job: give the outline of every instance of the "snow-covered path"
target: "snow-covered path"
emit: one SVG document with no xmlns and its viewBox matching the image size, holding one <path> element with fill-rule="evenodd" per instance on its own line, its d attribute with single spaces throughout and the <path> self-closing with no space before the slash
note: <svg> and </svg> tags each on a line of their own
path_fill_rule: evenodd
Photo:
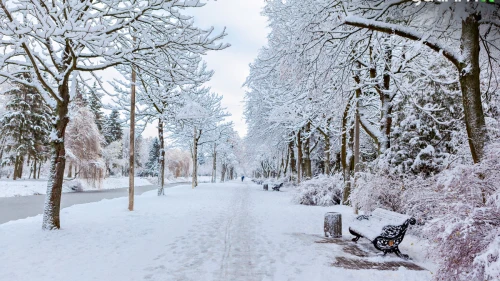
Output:
<svg viewBox="0 0 500 281">
<path fill-rule="evenodd" d="M 165 197 L 156 197 L 154 190 L 136 198 L 136 211 L 127 212 L 127 198 L 121 198 L 75 206 L 62 210 L 62 230 L 49 232 L 41 230 L 41 216 L 0 224 L 0 280 L 121 280 L 198 280 L 372 280 L 430 280 L 430 271 L 413 271 L 402 268 L 395 271 L 353 270 L 331 266 L 337 256 L 345 256 L 340 245 L 316 242 L 322 240 L 322 225 L 324 212 L 335 210 L 344 213 L 344 221 L 353 216 L 347 207 L 324 208 L 295 205 L 290 202 L 290 192 L 263 192 L 261 187 L 250 183 L 231 182 L 224 184 L 203 184 L 193 190 L 186 185 L 167 189 Z M 403 250 L 412 256 L 412 248 Z M 350 238 L 344 230 L 345 239 Z M 391 257 L 385 259 L 398 260 Z"/>
</svg>

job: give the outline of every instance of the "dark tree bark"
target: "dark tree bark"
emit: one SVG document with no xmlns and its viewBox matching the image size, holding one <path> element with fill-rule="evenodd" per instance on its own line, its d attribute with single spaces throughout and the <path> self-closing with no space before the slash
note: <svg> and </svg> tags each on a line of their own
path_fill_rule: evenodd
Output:
<svg viewBox="0 0 500 281">
<path fill-rule="evenodd" d="M 72 170 L 73 168 L 72 163 L 74 162 L 70 161 L 69 164 L 68 172 L 67 177 L 70 178 L 72 177 Z"/>
<path fill-rule="evenodd" d="M 35 156 L 33 163 L 33 179 L 37 179 L 37 159 Z"/>
<path fill-rule="evenodd" d="M 214 143 L 213 155 L 212 176 L 211 182 L 214 183 L 216 183 L 216 176 L 217 162 L 216 164 L 217 158 L 217 150 L 216 152 L 217 145 Z"/>
<path fill-rule="evenodd" d="M 286 155 L 286 159 L 284 163 L 283 172 L 283 176 L 286 177 L 288 169 L 289 158 L 290 154 L 288 149 L 287 148 Z"/>
<path fill-rule="evenodd" d="M 163 195 L 164 195 L 164 186 L 165 178 L 164 180 L 165 168 L 165 151 L 164 144 L 163 127 L 163 123 L 161 119 L 159 119 L 158 124 L 158 131 L 160 146 L 160 155 L 159 159 L 160 169 L 159 174 L 160 184 L 158 192 L 158 196 Z"/>
<path fill-rule="evenodd" d="M 303 172 L 302 161 L 303 163 L 302 141 L 301 136 L 301 132 L 300 129 L 297 135 L 297 139 L 298 159 L 297 158 L 298 163 L 297 168 L 298 166 L 297 177 L 297 182 L 300 183 L 301 181 L 302 176 Z"/>
<path fill-rule="evenodd" d="M 224 182 L 225 180 L 227 166 L 228 165 L 224 163 L 222 164 L 221 173 L 221 182 Z"/>
<path fill-rule="evenodd" d="M 475 13 L 468 16 L 462 23 L 461 46 L 461 52 L 464 59 L 459 64 L 459 79 L 462 91 L 462 98 L 465 116 L 465 120 L 471 152 L 474 163 L 480 162 L 484 154 L 484 146 L 488 139 L 486 125 L 481 101 L 480 80 L 480 68 L 479 59 L 480 43 L 479 24 L 478 22 L 481 18 L 479 14 Z"/>
<path fill-rule="evenodd" d="M 310 155 L 311 154 L 310 141 L 310 129 L 311 125 L 309 121 L 305 127 L 305 132 L 307 136 L 307 138 L 305 142 L 304 143 L 304 174 L 305 178 L 311 178 L 312 176 L 312 171 Z"/>
<path fill-rule="evenodd" d="M 199 132 L 195 126 L 194 128 L 193 145 L 192 158 L 193 164 L 192 183 L 192 188 L 194 188 L 198 186 L 198 180 L 197 176 L 198 166 L 197 156 L 199 139 L 200 139 L 201 135 L 201 129 Z"/>
<path fill-rule="evenodd" d="M 37 180 L 38 179 L 40 178 L 40 172 L 42 164 L 42 162 L 40 162 L 38 166 Z"/>
<path fill-rule="evenodd" d="M 294 179 L 294 175 L 298 174 L 297 173 L 296 167 L 296 163 L 294 147 L 294 142 L 292 139 L 289 143 L 289 148 L 290 162 L 289 160 L 290 168 L 290 181 L 293 181 Z"/>
<path fill-rule="evenodd" d="M 70 99 L 68 77 L 65 82 L 59 88 L 59 97 L 61 98 L 56 107 L 55 113 L 56 115 L 53 121 L 53 132 L 56 135 L 50 141 L 52 153 L 51 158 L 50 174 L 47 189 L 45 203 L 42 228 L 46 230 L 59 229 L 60 227 L 60 207 L 62 191 L 62 186 L 64 177 L 66 157 L 64 141 L 66 128 L 69 121 L 68 114 L 69 97 Z"/>
<path fill-rule="evenodd" d="M 351 102 L 353 98 L 353 96 L 351 96 L 348 101 L 345 109 L 343 115 L 342 122 L 341 143 L 341 163 L 344 174 L 345 175 L 346 174 L 346 170 L 348 166 L 348 161 L 347 157 L 348 145 L 347 135 L 348 125 L 348 115 L 350 110 Z"/>
<path fill-rule="evenodd" d="M 19 160 L 19 156 L 16 156 L 14 166 L 13 176 L 13 180 L 16 180 L 18 177 L 18 172 Z"/>
</svg>

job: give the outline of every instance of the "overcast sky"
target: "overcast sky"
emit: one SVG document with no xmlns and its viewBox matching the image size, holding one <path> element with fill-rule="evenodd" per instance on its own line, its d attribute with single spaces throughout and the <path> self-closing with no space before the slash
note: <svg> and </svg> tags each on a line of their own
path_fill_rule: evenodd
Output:
<svg viewBox="0 0 500 281">
<path fill-rule="evenodd" d="M 225 26 L 227 35 L 224 42 L 232 44 L 230 48 L 216 52 L 211 52 L 204 57 L 209 69 L 216 70 L 212 80 L 206 84 L 211 87 L 213 91 L 223 96 L 223 105 L 231 115 L 230 120 L 234 122 L 235 130 L 243 137 L 246 133 L 246 126 L 243 117 L 243 101 L 245 91 L 242 87 L 249 72 L 249 65 L 257 55 L 260 48 L 267 44 L 267 18 L 260 15 L 265 0 L 225 0 L 209 1 L 203 0 L 207 4 L 201 8 L 192 9 L 189 14 L 193 15 L 197 26 L 204 28 L 214 27 L 217 31 L 221 31 Z M 157 136 L 155 125 L 146 128 L 145 136 Z"/>
</svg>

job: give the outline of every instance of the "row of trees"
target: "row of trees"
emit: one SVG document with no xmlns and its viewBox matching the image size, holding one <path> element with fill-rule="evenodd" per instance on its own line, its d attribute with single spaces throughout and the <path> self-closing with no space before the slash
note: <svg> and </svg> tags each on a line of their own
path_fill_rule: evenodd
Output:
<svg viewBox="0 0 500 281">
<path fill-rule="evenodd" d="M 433 174 L 445 168 L 451 154 L 457 155 L 457 149 L 465 140 L 469 145 L 469 155 L 460 154 L 461 160 L 467 162 L 469 158 L 476 163 L 481 161 L 488 138 L 487 120 L 497 118 L 498 81 L 497 77 L 499 50 L 496 46 L 498 39 L 498 5 L 483 3 L 423 3 L 417 6 L 411 1 L 325 1 L 321 2 L 301 1 L 268 1 L 264 12 L 269 18 L 272 31 L 269 37 L 269 46 L 263 49 L 254 63 L 246 83 L 248 87 L 246 113 L 252 143 L 262 143 L 265 159 L 258 159 L 259 173 L 277 175 L 289 172 L 300 181 L 301 177 L 310 177 L 315 173 L 329 173 L 333 170 L 342 170 L 347 179 L 364 162 L 369 162 L 383 155 L 394 168 L 415 173 Z M 447 26 L 446 30 L 436 30 L 435 26 Z M 265 146 L 272 144 L 270 153 Z M 314 166 L 310 158 L 315 157 Z"/>
<path fill-rule="evenodd" d="M 494 280 L 494 262 L 474 259 L 494 246 L 499 220 L 488 220 L 482 233 L 472 232 L 467 223 L 480 217 L 474 210 L 488 210 L 488 215 L 498 213 L 498 188 L 494 188 L 496 178 L 486 167 L 494 167 L 500 121 L 499 98 L 500 44 L 499 3 L 422 1 L 388 0 L 367 1 L 363 0 L 337 1 L 272 0 L 267 2 L 263 12 L 269 19 L 270 33 L 267 47 L 263 48 L 251 67 L 247 80 L 246 117 L 249 129 L 246 146 L 255 176 L 272 177 L 285 177 L 297 183 L 319 174 L 333 175 L 328 179 L 333 184 L 323 185 L 324 177 L 316 179 L 299 193 L 306 197 L 302 202 L 340 202 L 368 212 L 379 206 L 414 215 L 427 225 L 427 235 L 436 235 L 435 231 L 452 225 L 458 232 L 442 234 L 436 255 L 442 267 L 435 277 L 440 280 Z M 430 223 L 430 218 L 441 218 L 438 223 Z M 483 241 L 476 248 L 471 241 Z M 468 272 L 457 277 L 455 272 Z"/>
<path fill-rule="evenodd" d="M 162 132 L 163 121 L 175 115 L 175 111 L 169 110 L 173 102 L 181 105 L 185 103 L 183 99 L 177 101 L 176 98 L 199 90 L 202 83 L 207 81 L 211 74 L 201 62 L 201 56 L 208 51 L 224 49 L 229 45 L 218 43 L 225 35 L 224 31 L 215 35 L 212 29 L 204 30 L 194 26 L 192 18 L 181 14 L 182 9 L 202 7 L 199 1 L 168 0 L 140 1 L 99 1 L 21 0 L 16 2 L 0 0 L 0 59 L 0 75 L 11 82 L 30 88 L 39 94 L 50 109 L 50 131 L 48 135 L 51 162 L 43 223 L 43 229 L 56 229 L 60 227 L 60 202 L 67 157 L 67 143 L 70 137 L 66 135 L 74 109 L 71 105 L 80 87 L 105 91 L 98 72 L 112 68 L 117 69 L 126 79 L 114 82 L 116 97 L 121 97 L 116 109 L 124 110 L 126 104 L 133 105 L 135 101 L 130 99 L 129 90 L 137 88 L 138 103 L 136 107 L 144 121 L 159 120 L 160 142 L 163 142 Z M 105 127 L 101 117 L 97 116 L 96 129 Z M 117 132 L 112 131 L 107 137 L 110 142 Z M 136 135 L 131 133 L 132 145 Z M 164 159 L 163 145 L 160 158 Z M 134 149 L 130 150 L 132 160 Z"/>
</svg>

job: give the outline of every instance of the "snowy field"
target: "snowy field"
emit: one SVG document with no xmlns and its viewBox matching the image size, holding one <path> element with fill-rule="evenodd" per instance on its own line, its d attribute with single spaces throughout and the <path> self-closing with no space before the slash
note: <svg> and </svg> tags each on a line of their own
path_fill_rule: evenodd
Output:
<svg viewBox="0 0 500 281">
<path fill-rule="evenodd" d="M 32 179 L 20 179 L 16 180 L 8 179 L 0 179 L 0 197 L 5 197 L 24 196 L 45 194 L 47 187 L 47 179 L 34 180 Z M 113 189 L 127 187 L 128 185 L 128 177 L 111 177 L 103 180 L 102 184 L 101 189 Z M 147 179 L 136 177 L 135 180 L 135 186 L 139 186 L 152 185 Z M 73 190 L 63 185 L 63 192 L 70 192 Z M 87 187 L 83 184 L 84 190 L 89 190 L 93 188 Z"/>
<path fill-rule="evenodd" d="M 261 187 L 250 183 L 232 182 L 223 184 L 203 184 L 193 190 L 188 184 L 168 189 L 164 197 L 157 197 L 155 190 L 137 197 L 134 213 L 127 211 L 127 197 L 70 207 L 62 210 L 61 215 L 62 229 L 57 231 L 41 231 L 42 216 L 0 224 L 0 280 L 49 280 L 53 281 L 100 280 L 183 280 L 252 280 L 365 280 L 374 281 L 405 280 L 425 281 L 431 279 L 431 271 L 413 271 L 402 268 L 394 270 L 353 270 L 331 266 L 338 257 L 350 257 L 340 245 L 328 243 L 315 243 L 323 239 L 323 214 L 328 211 L 338 211 L 343 213 L 345 244 L 350 243 L 346 223 L 355 216 L 349 207 L 314 207 L 291 204 L 291 190 L 285 188 L 283 192 L 261 192 Z M 429 268 L 417 242 L 409 236 L 400 249 L 411 256 L 418 265 Z M 401 261 L 397 257 L 375 256 L 372 261 Z"/>
</svg>

